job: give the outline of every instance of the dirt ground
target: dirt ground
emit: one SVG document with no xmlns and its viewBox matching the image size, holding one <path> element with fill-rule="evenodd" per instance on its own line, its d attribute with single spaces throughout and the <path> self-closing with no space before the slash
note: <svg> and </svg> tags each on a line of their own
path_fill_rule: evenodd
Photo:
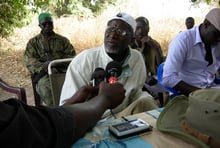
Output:
<svg viewBox="0 0 220 148">
<path fill-rule="evenodd" d="M 11 52 L 7 51 L 3 52 L 0 51 L 0 78 L 8 84 L 8 85 L 16 87 L 23 87 L 26 91 L 27 99 L 27 103 L 30 105 L 34 105 L 34 101 L 33 92 L 31 81 L 29 73 L 26 68 L 23 62 L 23 51 L 15 51 Z M 9 93 L 6 92 L 1 89 L 0 90 L 0 100 L 4 100 L 7 99 L 11 97 L 15 97 L 16 95 Z"/>
<path fill-rule="evenodd" d="M 26 85 L 28 86 L 24 87 L 26 91 L 27 99 L 27 103 L 30 105 L 35 105 L 34 101 L 33 92 L 32 85 Z M 9 98 L 15 97 L 17 96 L 11 93 L 6 92 L 0 89 L 0 98 L 1 102 L 3 100 L 5 100 Z"/>
</svg>

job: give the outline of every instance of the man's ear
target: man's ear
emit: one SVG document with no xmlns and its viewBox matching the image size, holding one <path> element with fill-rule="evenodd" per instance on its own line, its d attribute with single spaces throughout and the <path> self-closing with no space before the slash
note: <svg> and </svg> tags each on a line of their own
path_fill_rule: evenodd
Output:
<svg viewBox="0 0 220 148">
<path fill-rule="evenodd" d="M 206 18 L 203 23 L 206 29 L 210 24 L 211 24 Z"/>
</svg>

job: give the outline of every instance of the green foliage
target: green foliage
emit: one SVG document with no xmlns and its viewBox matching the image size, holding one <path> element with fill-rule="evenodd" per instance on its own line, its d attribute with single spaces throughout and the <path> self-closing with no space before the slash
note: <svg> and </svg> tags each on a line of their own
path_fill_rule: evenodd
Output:
<svg viewBox="0 0 220 148">
<path fill-rule="evenodd" d="M 117 1 L 118 0 L 105 1 L 107 0 L 92 0 L 90 3 L 86 2 L 88 1 L 82 0 L 82 3 L 84 7 L 89 8 L 92 12 L 92 13 L 96 15 L 103 11 L 108 5 L 115 5 Z"/>
<path fill-rule="evenodd" d="M 209 4 L 207 5 L 218 6 L 220 5 L 220 0 L 191 0 L 192 3 L 197 4 L 202 3 L 203 2 Z"/>
<path fill-rule="evenodd" d="M 24 5 L 25 1 L 19 0 L 1 0 L 0 5 L 0 34 L 1 36 L 5 36 L 12 32 L 14 27 L 21 26 L 25 23 L 25 18 L 28 14 L 28 11 L 26 11 L 26 5 Z"/>
<path fill-rule="evenodd" d="M 59 17 L 65 14 L 71 14 L 80 17 L 88 17 L 95 16 L 104 10 L 107 6 L 111 4 L 115 4 L 118 0 L 107 0 L 109 1 L 101 0 L 0 0 L 0 36 L 4 37 L 8 35 L 12 32 L 15 27 L 19 27 L 26 24 L 30 22 L 32 17 L 31 16 L 35 14 L 33 13 L 38 13 L 41 11 L 48 11 L 52 12 Z"/>
<path fill-rule="evenodd" d="M 51 0 L 50 5 L 51 7 L 49 8 L 50 10 L 55 12 L 57 16 L 60 16 L 64 14 L 72 14 L 79 17 L 89 17 L 98 15 L 103 10 L 108 6 L 108 5 L 113 4 L 111 5 L 116 4 L 117 0 L 108 0 L 110 1 L 102 0 L 65 0 Z"/>
</svg>

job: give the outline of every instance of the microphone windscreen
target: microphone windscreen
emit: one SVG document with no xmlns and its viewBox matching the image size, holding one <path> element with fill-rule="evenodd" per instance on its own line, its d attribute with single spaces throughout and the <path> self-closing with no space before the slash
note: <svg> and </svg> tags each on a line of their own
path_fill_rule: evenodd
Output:
<svg viewBox="0 0 220 148">
<path fill-rule="evenodd" d="M 122 67 L 120 63 L 116 61 L 112 61 L 108 63 L 106 67 L 107 78 L 108 76 L 109 78 L 112 74 L 113 72 L 114 76 L 116 73 L 116 77 L 119 77 L 121 75 L 122 71 Z"/>
<path fill-rule="evenodd" d="M 106 73 L 104 69 L 100 67 L 97 67 L 93 73 L 92 74 L 91 80 L 92 79 L 94 79 L 102 77 L 104 78 L 106 75 Z"/>
</svg>

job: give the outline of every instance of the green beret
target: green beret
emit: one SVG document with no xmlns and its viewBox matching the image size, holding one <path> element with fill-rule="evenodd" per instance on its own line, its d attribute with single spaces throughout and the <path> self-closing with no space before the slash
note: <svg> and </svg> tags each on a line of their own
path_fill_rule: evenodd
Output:
<svg viewBox="0 0 220 148">
<path fill-rule="evenodd" d="M 38 17 L 39 23 L 40 23 L 45 19 L 47 18 L 48 19 L 52 21 L 52 17 L 50 13 L 41 13 Z"/>
</svg>

